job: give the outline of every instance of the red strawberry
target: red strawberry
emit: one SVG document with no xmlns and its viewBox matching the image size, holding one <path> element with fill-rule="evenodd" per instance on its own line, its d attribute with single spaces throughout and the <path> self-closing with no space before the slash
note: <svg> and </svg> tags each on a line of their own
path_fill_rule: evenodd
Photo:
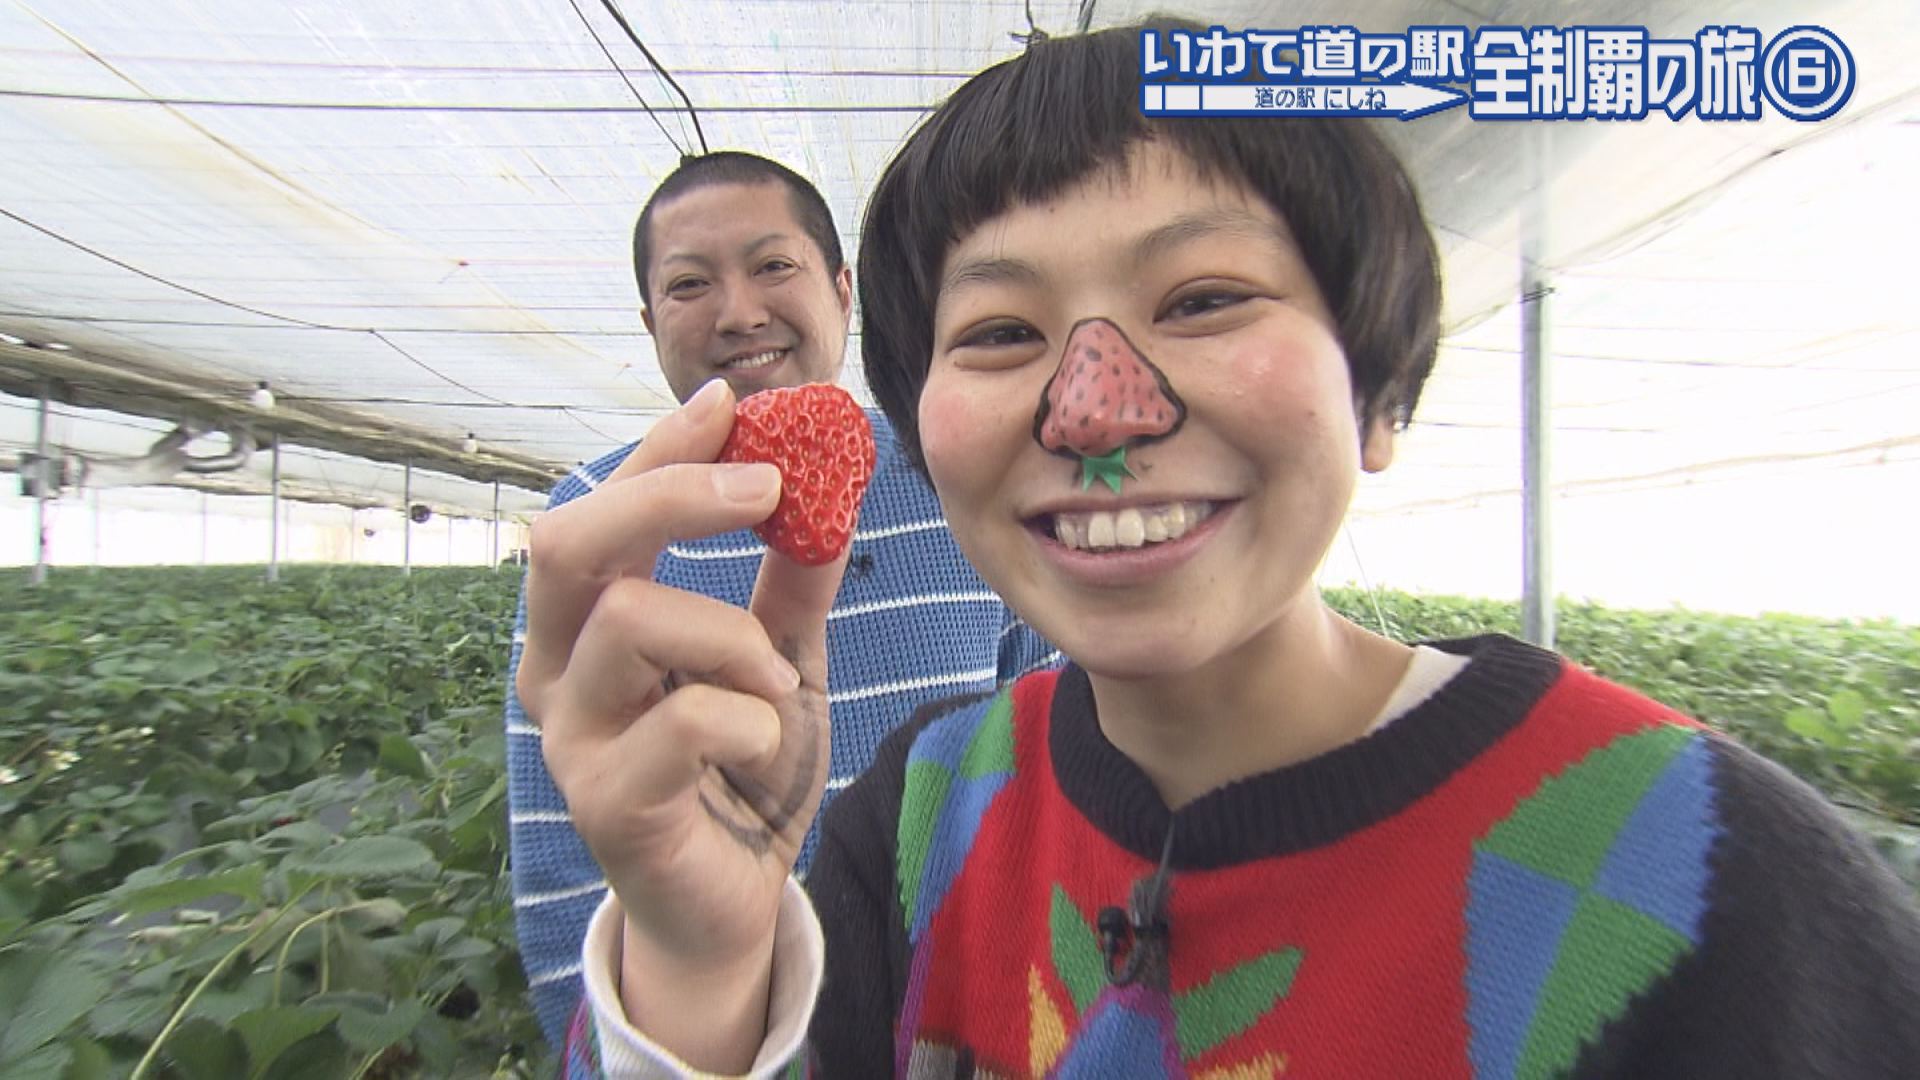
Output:
<svg viewBox="0 0 1920 1080">
<path fill-rule="evenodd" d="M 779 467 L 783 481 L 781 498 L 772 515 L 754 530 L 771 548 L 804 565 L 819 565 L 832 561 L 848 546 L 857 520 L 859 503 L 875 469 L 876 450 L 871 427 L 864 412 L 845 390 L 829 384 L 810 384 L 792 388 L 767 390 L 752 395 L 737 403 L 733 429 L 719 456 L 721 462 L 769 462 Z"/>
</svg>

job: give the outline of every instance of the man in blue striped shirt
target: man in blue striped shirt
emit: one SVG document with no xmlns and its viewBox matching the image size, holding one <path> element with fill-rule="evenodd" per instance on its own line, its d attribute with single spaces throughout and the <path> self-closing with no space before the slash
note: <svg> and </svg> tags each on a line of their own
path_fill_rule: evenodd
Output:
<svg viewBox="0 0 1920 1080">
<path fill-rule="evenodd" d="M 654 337 L 660 366 L 676 397 L 686 403 L 710 380 L 725 380 L 738 398 L 768 388 L 835 381 L 842 367 L 851 305 L 851 277 L 826 202 L 808 181 L 777 163 L 750 154 L 721 152 L 688 159 L 655 190 L 636 223 L 633 244 L 643 321 Z M 956 548 L 931 489 L 904 458 L 888 423 L 870 410 L 878 451 L 876 474 L 864 500 L 846 572 L 828 618 L 831 767 L 827 801 L 868 765 L 883 736 L 924 702 L 993 687 L 1059 658 L 986 587 Z M 524 593 L 510 663 L 506 722 L 513 885 L 519 940 L 539 1019 L 556 1047 L 580 997 L 580 949 L 588 920 L 606 891 L 605 877 L 577 833 L 543 758 L 537 721 L 523 708 L 516 686 L 549 691 L 560 683 L 574 642 L 536 633 L 530 653 Z M 653 582 L 744 608 L 751 596 L 765 547 L 745 530 L 668 542 L 653 565 Z M 648 520 L 659 536 L 685 535 L 672 501 L 637 486 L 569 509 L 573 521 Z M 632 470 L 607 483 L 635 448 L 629 445 L 581 467 L 554 487 L 548 510 L 627 484 Z M 606 568 L 567 566 L 565 545 L 535 545 L 533 574 L 562 575 L 584 609 L 593 609 Z M 659 624 L 670 616 L 658 605 L 624 617 Z M 798 865 L 803 874 L 817 838 L 809 832 Z"/>
</svg>

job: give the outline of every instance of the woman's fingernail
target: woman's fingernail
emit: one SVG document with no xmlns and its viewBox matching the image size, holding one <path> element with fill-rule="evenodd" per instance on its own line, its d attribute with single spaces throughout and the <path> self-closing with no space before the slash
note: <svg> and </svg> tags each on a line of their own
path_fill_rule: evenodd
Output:
<svg viewBox="0 0 1920 1080">
<path fill-rule="evenodd" d="M 767 463 L 737 463 L 717 465 L 713 473 L 713 482 L 718 495 L 729 501 L 744 503 L 758 502 L 779 489 L 780 475 L 777 467 Z"/>
<path fill-rule="evenodd" d="M 796 668 L 789 662 L 783 659 L 775 662 L 773 673 L 782 689 L 789 692 L 798 688 L 801 684 L 801 677 Z"/>
<path fill-rule="evenodd" d="M 725 381 L 716 377 L 704 384 L 686 404 L 683 411 L 688 419 L 697 422 L 703 421 L 712 415 L 724 395 Z"/>
</svg>

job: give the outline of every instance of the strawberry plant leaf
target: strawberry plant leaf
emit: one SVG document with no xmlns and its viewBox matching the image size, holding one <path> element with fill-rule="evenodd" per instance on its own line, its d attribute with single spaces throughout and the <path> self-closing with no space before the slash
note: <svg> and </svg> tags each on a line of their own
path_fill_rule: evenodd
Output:
<svg viewBox="0 0 1920 1080">
<path fill-rule="evenodd" d="M 270 728 L 261 732 L 248 748 L 246 759 L 247 767 L 263 777 L 273 777 L 283 774 L 293 759 L 292 741 L 285 731 L 278 728 Z"/>
<path fill-rule="evenodd" d="M 377 1051 L 408 1039 L 426 1014 L 425 1008 L 417 999 L 406 998 L 392 1003 L 391 1007 L 383 1011 L 360 1007 L 346 1007 L 341 1010 L 337 1026 L 341 1036 L 349 1046 L 363 1053 Z"/>
<path fill-rule="evenodd" d="M 62 841 L 57 850 L 57 857 L 61 865 L 75 875 L 84 875 L 104 868 L 112 862 L 114 855 L 113 845 L 107 838 L 98 834 L 85 834 Z"/>
<path fill-rule="evenodd" d="M 77 1039 L 67 1044 L 72 1053 L 72 1059 L 60 1080 L 108 1080 L 112 1075 L 112 1058 L 110 1052 L 100 1044 L 90 1039 Z"/>
<path fill-rule="evenodd" d="M 246 1077 L 247 1048 L 237 1033 L 205 1019 L 192 1019 L 182 1024 L 168 1039 L 162 1049 L 162 1055 L 173 1064 L 176 1074 L 185 1077 Z"/>
<path fill-rule="evenodd" d="M 255 1010 L 235 1017 L 231 1025 L 244 1041 L 253 1078 L 262 1076 L 288 1048 L 314 1034 L 333 1022 L 338 1013 L 335 1009 L 303 1006 L 280 1006 Z"/>
<path fill-rule="evenodd" d="M 1867 702 L 1865 697 L 1857 691 L 1850 689 L 1842 689 L 1832 694 L 1827 701 L 1827 713 L 1835 725 L 1843 729 L 1849 729 L 1857 727 L 1867 713 Z"/>
<path fill-rule="evenodd" d="M 127 992 L 123 990 L 116 992 L 89 1012 L 87 1025 L 90 1031 L 101 1038 L 111 1039 L 124 1036 L 145 1041 L 157 1036 L 175 1004 L 172 994 L 148 992 Z"/>
<path fill-rule="evenodd" d="M 1842 740 L 1838 733 L 1829 725 L 1823 712 L 1809 707 L 1802 707 L 1793 710 L 1786 715 L 1783 722 L 1785 727 L 1794 733 L 1830 746 L 1839 745 Z"/>
<path fill-rule="evenodd" d="M 43 966 L 13 1009 L 4 1033 L 0 1035 L 0 1062 L 24 1058 L 58 1037 L 108 995 L 111 986 L 108 977 L 89 963 L 73 957 L 58 957 Z"/>
<path fill-rule="evenodd" d="M 383 737 L 380 742 L 377 760 L 380 767 L 393 774 L 421 780 L 429 779 L 430 767 L 417 746 L 405 734 L 393 733 Z"/>
<path fill-rule="evenodd" d="M 14 918 L 27 919 L 36 910 L 39 888 L 32 875 L 24 870 L 14 870 L 0 876 L 0 918 Z"/>
<path fill-rule="evenodd" d="M 324 1030 L 294 1045 L 260 1076 L 260 1080 L 338 1080 L 351 1075 L 352 1069 L 348 1061 L 348 1048 L 332 1031 Z"/>
<path fill-rule="evenodd" d="M 10 1080 L 61 1080 L 72 1059 L 72 1052 L 67 1046 L 55 1044 L 42 1047 L 31 1054 L 16 1060 L 7 1060 L 4 1055 L 0 1055 L 0 1068 Z"/>
<path fill-rule="evenodd" d="M 342 914 L 340 918 L 364 931 L 398 926 L 405 921 L 409 913 L 406 907 L 390 897 L 381 897 L 354 905 L 350 910 Z"/>
<path fill-rule="evenodd" d="M 337 835 L 324 826 L 312 821 L 291 821 L 273 828 L 261 836 L 255 843 L 263 850 L 271 852 L 287 852 L 296 849 L 322 846 L 332 842 Z M 281 806 L 269 809 L 269 814 L 281 814 L 298 808 L 287 806 Z"/>
<path fill-rule="evenodd" d="M 204 652 L 189 652 L 183 654 L 165 669 L 165 674 L 169 681 L 176 684 L 189 686 L 202 682 L 220 670 L 219 661 L 211 654 Z"/>
<path fill-rule="evenodd" d="M 258 900 L 265 871 L 263 866 L 255 864 L 205 875 L 160 883 L 126 892 L 117 905 L 125 914 L 140 915 L 166 910 L 218 895 L 231 895 L 250 900 Z"/>
<path fill-rule="evenodd" d="M 452 1071 L 459 1049 L 458 1044 L 450 1025 L 446 1019 L 434 1013 L 429 1013 L 422 1017 L 412 1036 L 412 1045 L 432 1074 L 442 1074 Z"/>
<path fill-rule="evenodd" d="M 324 879 L 357 878 L 387 878 L 430 870 L 436 865 L 432 851 L 419 841 L 391 835 L 350 838 L 335 846 L 291 857 L 285 861 L 289 868 Z"/>
<path fill-rule="evenodd" d="M 271 1004 L 271 988 L 267 980 L 247 980 L 229 988 L 209 988 L 195 1005 L 194 1014 L 229 1026 L 240 1015 L 266 1008 Z"/>
<path fill-rule="evenodd" d="M 477 795 L 462 800 L 454 805 L 448 815 L 447 824 L 450 830 L 459 830 L 480 815 L 494 808 L 506 795 L 506 777 L 502 774 L 496 774 L 488 787 Z"/>
</svg>

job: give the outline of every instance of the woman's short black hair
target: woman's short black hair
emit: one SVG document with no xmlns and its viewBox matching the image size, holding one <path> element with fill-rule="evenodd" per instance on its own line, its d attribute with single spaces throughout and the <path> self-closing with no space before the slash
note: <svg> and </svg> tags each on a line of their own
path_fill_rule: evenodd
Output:
<svg viewBox="0 0 1920 1080">
<path fill-rule="evenodd" d="M 1146 117 L 1140 106 L 1142 30 L 1207 32 L 1197 24 L 1155 16 L 1138 24 L 1069 37 L 1037 39 L 1021 54 L 966 81 L 916 130 L 886 168 L 868 205 L 858 259 L 863 361 L 868 384 L 896 429 L 910 458 L 925 471 L 917 423 L 917 402 L 930 367 L 934 313 L 943 264 L 953 245 L 979 225 L 1018 203 L 1043 202 L 1102 168 L 1121 166 L 1137 143 L 1156 139 L 1182 153 L 1204 177 L 1244 183 L 1286 221 L 1333 314 L 1350 369 L 1357 415 L 1365 423 L 1381 416 L 1404 428 L 1433 364 L 1439 336 L 1440 287 L 1438 254 L 1410 178 L 1368 121 L 1324 118 Z"/>
</svg>

